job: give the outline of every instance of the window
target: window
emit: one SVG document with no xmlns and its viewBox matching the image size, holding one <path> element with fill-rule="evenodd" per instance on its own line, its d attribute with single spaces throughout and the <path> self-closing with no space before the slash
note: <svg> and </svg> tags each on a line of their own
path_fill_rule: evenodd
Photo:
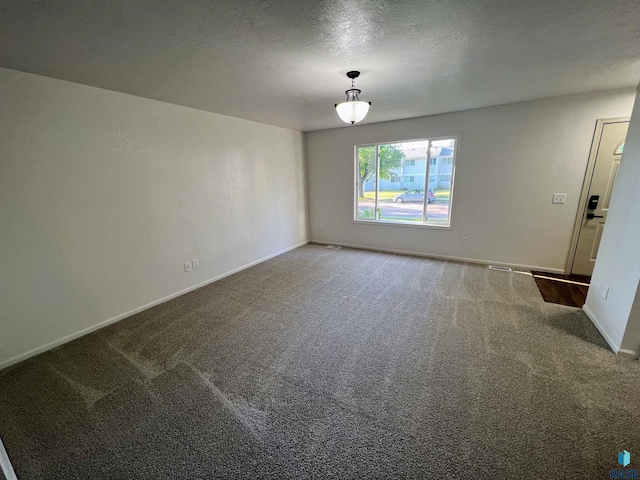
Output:
<svg viewBox="0 0 640 480">
<path fill-rule="evenodd" d="M 444 157 L 442 158 L 441 159 L 441 165 L 451 165 L 453 164 L 453 160 L 452 157 Z"/>
<path fill-rule="evenodd" d="M 436 226 L 449 227 L 455 163 L 455 138 L 447 138 L 356 146 L 355 153 L 356 170 L 355 220 L 366 222 L 395 223 L 407 225 Z M 444 172 L 437 172 L 438 162 L 445 160 L 449 166 Z M 408 166 L 414 167 L 407 176 L 404 169 Z M 406 160 L 406 154 L 411 154 L 412 160 Z M 431 172 L 431 167 L 437 171 Z M 424 183 L 428 179 L 428 186 Z"/>
</svg>

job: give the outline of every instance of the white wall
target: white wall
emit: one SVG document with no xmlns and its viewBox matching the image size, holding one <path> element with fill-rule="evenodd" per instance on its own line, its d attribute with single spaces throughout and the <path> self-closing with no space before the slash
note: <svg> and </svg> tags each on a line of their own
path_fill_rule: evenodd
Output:
<svg viewBox="0 0 640 480">
<path fill-rule="evenodd" d="M 640 293 L 638 289 L 640 276 L 640 101 L 636 100 L 619 169 L 613 191 L 606 225 L 601 242 L 587 299 L 584 309 L 608 341 L 614 351 L 622 350 L 626 353 L 637 354 L 640 346 Z M 603 289 L 609 286 L 609 293 L 606 300 L 602 298 Z"/>
<path fill-rule="evenodd" d="M 412 119 L 306 133 L 309 203 L 311 240 L 462 258 L 558 271 L 564 270 L 596 120 L 630 115 L 634 98 L 633 89 L 563 97 Z M 460 135 L 459 140 L 451 230 L 353 223 L 354 187 L 354 145 L 441 136 Z M 568 193 L 567 204 L 551 205 L 552 193 Z M 460 245 L 461 236 L 468 236 L 468 246 Z"/>
<path fill-rule="evenodd" d="M 298 132 L 10 70 L 0 70 L 0 368 L 47 345 L 228 272 L 305 242 L 307 233 L 303 135 Z M 185 274 L 183 262 L 196 258 L 200 261 L 200 269 Z"/>
</svg>

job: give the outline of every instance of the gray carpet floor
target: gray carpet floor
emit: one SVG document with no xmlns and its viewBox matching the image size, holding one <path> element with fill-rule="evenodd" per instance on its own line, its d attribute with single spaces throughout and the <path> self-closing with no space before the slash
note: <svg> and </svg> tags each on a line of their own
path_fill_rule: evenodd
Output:
<svg viewBox="0 0 640 480">
<path fill-rule="evenodd" d="M 532 276 L 492 271 L 484 266 L 347 249 L 333 250 L 310 244 L 158 306 L 0 372 L 0 433 L 20 479 L 374 478 L 608 478 L 619 450 L 634 452 L 640 452 L 640 363 L 615 356 L 581 310 L 543 302 Z"/>
</svg>

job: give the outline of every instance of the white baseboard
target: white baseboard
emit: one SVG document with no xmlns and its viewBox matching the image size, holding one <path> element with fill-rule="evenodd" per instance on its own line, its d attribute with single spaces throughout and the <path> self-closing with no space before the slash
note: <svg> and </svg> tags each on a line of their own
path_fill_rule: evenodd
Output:
<svg viewBox="0 0 640 480">
<path fill-rule="evenodd" d="M 123 319 L 182 295 L 234 274 L 309 243 L 307 240 L 299 243 L 227 272 L 207 280 L 149 303 L 137 308 L 100 322 L 84 329 L 61 338 L 8 359 L 0 362 L 0 370 L 25 360 L 31 357 L 49 350 Z"/>
<path fill-rule="evenodd" d="M 524 270 L 528 271 L 533 270 L 537 270 L 552 273 L 564 274 L 564 269 L 559 269 L 544 267 L 530 265 L 516 264 L 471 258 L 442 255 L 387 248 L 366 246 L 336 242 L 330 242 L 318 240 L 310 240 L 309 243 L 325 245 L 335 245 L 350 248 L 375 251 L 431 258 L 486 265 L 491 265 L 511 267 L 513 269 Z"/>
<path fill-rule="evenodd" d="M 613 340 L 605 329 L 598 320 L 595 314 L 585 305 L 581 308 L 597 329 L 608 344 L 613 352 L 620 355 L 624 356 L 628 356 L 638 358 L 638 353 L 632 351 L 624 349 L 620 349 L 620 345 L 613 341 Z"/>
<path fill-rule="evenodd" d="M 621 348 L 616 354 L 623 357 L 627 357 L 633 360 L 638 360 L 639 356 L 640 357 L 639 353 L 632 350 L 627 349 L 623 349 Z"/>
<path fill-rule="evenodd" d="M 17 480 L 17 478 L 4 445 L 0 438 L 0 471 L 2 471 L 7 480 Z"/>
</svg>

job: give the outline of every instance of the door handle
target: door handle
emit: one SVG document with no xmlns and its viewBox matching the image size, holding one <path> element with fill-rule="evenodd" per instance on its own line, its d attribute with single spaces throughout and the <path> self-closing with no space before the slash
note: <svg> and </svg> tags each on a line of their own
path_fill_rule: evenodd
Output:
<svg viewBox="0 0 640 480">
<path fill-rule="evenodd" d="M 604 216 L 600 215 L 596 215 L 592 213 L 587 213 L 586 217 L 587 219 L 600 218 L 604 218 Z"/>
</svg>

